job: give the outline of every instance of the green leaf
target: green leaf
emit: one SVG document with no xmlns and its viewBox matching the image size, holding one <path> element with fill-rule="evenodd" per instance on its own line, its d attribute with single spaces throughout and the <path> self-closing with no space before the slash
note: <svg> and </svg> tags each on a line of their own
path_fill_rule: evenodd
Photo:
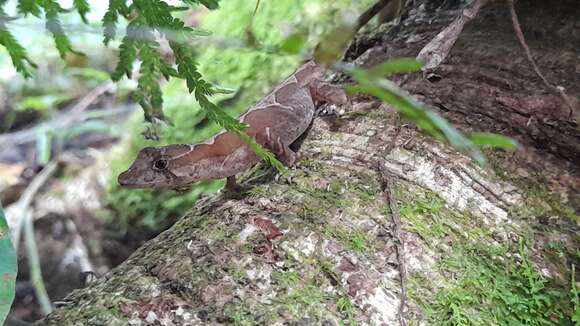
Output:
<svg viewBox="0 0 580 326">
<path fill-rule="evenodd" d="M 42 165 L 47 164 L 50 160 L 52 152 L 52 148 L 53 142 L 52 133 L 48 130 L 44 128 L 39 131 L 37 135 L 36 143 L 37 163 Z"/>
<path fill-rule="evenodd" d="M 90 11 L 90 7 L 87 1 L 88 0 L 74 0 L 73 3 L 74 6 L 81 17 L 81 18 L 85 24 L 88 24 L 88 19 L 87 21 L 86 14 Z"/>
<path fill-rule="evenodd" d="M 65 59 L 67 52 L 75 52 L 72 48 L 70 41 L 65 34 L 61 24 L 58 16 L 60 12 L 63 12 L 64 10 L 59 3 L 53 0 L 43 0 L 40 2 L 44 10 L 46 19 L 46 27 L 53 35 L 56 47 L 62 59 Z"/>
<path fill-rule="evenodd" d="M 8 226 L 1 203 L 0 204 L 0 324 L 3 324 L 10 310 L 15 294 L 15 284 L 17 273 L 17 262 L 16 253 L 11 241 L 10 234 Z"/>
<path fill-rule="evenodd" d="M 78 76 L 86 78 L 103 82 L 109 80 L 110 76 L 108 72 L 90 67 L 84 67 L 80 68 L 76 67 L 72 67 L 67 69 L 68 75 L 73 76 Z"/>
<path fill-rule="evenodd" d="M 306 42 L 306 37 L 303 33 L 297 32 L 291 35 L 283 41 L 280 47 L 282 51 L 292 54 L 298 54 L 303 48 Z"/>
<path fill-rule="evenodd" d="M 16 70 L 22 74 L 25 78 L 31 77 L 31 74 L 29 70 L 29 66 L 36 67 L 36 66 L 28 57 L 26 51 L 18 42 L 9 31 L 4 28 L 5 27 L 0 26 L 0 44 L 5 47 L 9 54 L 11 58 L 13 64 Z"/>
<path fill-rule="evenodd" d="M 420 70 L 422 66 L 422 63 L 414 59 L 410 58 L 401 58 L 399 59 L 393 59 L 389 60 L 370 69 L 369 73 L 378 77 L 387 77 L 391 75 L 405 73 L 415 72 Z"/>
<path fill-rule="evenodd" d="M 405 66 L 396 64 L 392 65 L 385 63 L 380 66 L 380 74 L 375 71 L 343 66 L 338 67 L 351 75 L 360 84 L 348 86 L 346 90 L 357 92 L 362 92 L 372 95 L 389 104 L 394 108 L 401 113 L 401 116 L 414 123 L 425 132 L 439 140 L 446 140 L 455 148 L 471 156 L 472 159 L 482 165 L 485 165 L 485 158 L 474 143 L 454 128 L 443 118 L 436 113 L 428 109 L 389 80 L 382 78 L 382 73 L 396 70 Z M 404 65 L 409 68 L 412 65 Z"/>
<path fill-rule="evenodd" d="M 107 11 L 103 17 L 102 22 L 104 29 L 104 36 L 103 43 L 107 46 L 110 40 L 114 39 L 116 35 L 116 28 L 119 14 L 121 14 L 127 11 L 126 0 L 109 0 L 109 6 Z"/>
<path fill-rule="evenodd" d="M 63 94 L 59 95 L 49 94 L 47 95 L 26 97 L 21 101 L 16 103 L 15 108 L 17 111 L 21 111 L 25 110 L 30 109 L 38 111 L 45 111 L 56 106 L 58 104 L 70 99 L 70 96 Z"/>
<path fill-rule="evenodd" d="M 205 6 L 207 8 L 211 10 L 214 10 L 219 8 L 219 5 L 218 0 L 182 0 L 184 3 L 192 5 L 195 4 L 201 4 Z"/>
<path fill-rule="evenodd" d="M 498 134 L 488 133 L 472 133 L 469 138 L 473 143 L 479 146 L 489 146 L 497 148 L 510 149 L 515 149 L 519 147 L 519 144 L 514 139 L 504 136 Z"/>
<path fill-rule="evenodd" d="M 29 14 L 34 15 L 32 16 L 40 17 L 41 13 L 41 9 L 39 5 L 39 1 L 37 0 L 19 0 L 17 8 L 19 13 L 24 14 L 22 15 L 27 16 Z"/>
<path fill-rule="evenodd" d="M 139 28 L 138 22 L 131 22 L 127 27 L 127 36 L 125 36 L 119 48 L 120 49 L 119 56 L 119 62 L 118 62 L 114 72 L 111 74 L 111 78 L 113 81 L 117 81 L 121 79 L 125 75 L 129 78 L 131 78 L 133 63 L 137 57 L 137 48 L 138 42 L 133 36 L 138 32 L 136 32 Z"/>
</svg>

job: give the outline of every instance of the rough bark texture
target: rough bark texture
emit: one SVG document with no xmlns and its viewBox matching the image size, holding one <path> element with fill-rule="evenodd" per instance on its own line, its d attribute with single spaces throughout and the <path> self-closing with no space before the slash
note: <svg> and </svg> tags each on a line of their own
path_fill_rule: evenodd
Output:
<svg viewBox="0 0 580 326">
<path fill-rule="evenodd" d="M 496 173 L 472 165 L 467 158 L 417 133 L 414 127 L 400 123 L 396 113 L 384 106 L 374 107 L 359 105 L 334 111 L 347 113 L 318 118 L 301 150 L 299 162 L 287 178 L 278 178 L 263 170 L 254 171 L 246 183 L 252 190 L 240 199 L 230 199 L 220 194 L 202 200 L 176 225 L 138 250 L 131 258 L 89 287 L 72 293 L 63 305 L 39 324 L 48 325 L 118 325 L 135 324 L 191 325 L 236 323 L 257 324 L 334 325 L 342 321 L 373 325 L 398 323 L 401 296 L 400 263 L 404 260 L 408 273 L 422 273 L 433 279 L 446 278 L 431 270 L 438 257 L 433 246 L 420 237 L 411 222 L 406 221 L 398 239 L 393 229 L 389 197 L 380 181 L 387 176 L 401 205 L 426 192 L 438 194 L 449 211 L 465 213 L 465 228 L 483 225 L 496 241 L 510 241 L 511 229 L 523 228 L 522 217 L 543 218 L 526 211 L 526 185 L 538 181 L 572 201 L 578 193 L 580 144 L 577 121 L 571 119 L 558 97 L 546 89 L 533 72 L 515 38 L 505 6 L 499 5 L 484 10 L 462 35 L 448 59 L 434 72 L 437 76 L 426 80 L 419 73 L 404 80 L 403 87 L 433 106 L 462 129 L 498 132 L 516 137 L 525 147 L 517 153 L 491 152 Z M 578 7 L 575 1 L 520 1 L 517 8 L 530 46 L 547 78 L 565 89 L 577 104 L 580 93 L 578 58 Z M 413 56 L 458 14 L 458 1 L 414 1 L 400 25 L 385 33 L 374 33 L 358 39 L 346 57 L 368 66 L 390 57 Z M 579 222 L 562 218 L 552 221 L 559 234 L 572 248 L 578 245 L 574 232 Z M 557 276 L 570 262 L 548 262 L 539 258 L 535 263 L 546 275 Z M 411 299 L 405 307 L 405 321 L 425 321 L 425 315 Z M 396 243 L 403 242 L 405 251 L 398 258 Z"/>
</svg>

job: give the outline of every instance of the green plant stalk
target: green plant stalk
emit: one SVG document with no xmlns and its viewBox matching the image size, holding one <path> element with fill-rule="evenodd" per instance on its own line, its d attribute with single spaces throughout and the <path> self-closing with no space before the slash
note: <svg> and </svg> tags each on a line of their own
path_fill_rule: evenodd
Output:
<svg viewBox="0 0 580 326">
<path fill-rule="evenodd" d="M 17 273 L 17 262 L 15 250 L 10 238 L 10 234 L 1 203 L 0 204 L 0 324 L 3 324 L 10 310 L 15 294 L 15 285 Z"/>
<path fill-rule="evenodd" d="M 34 236 L 34 229 L 31 213 L 27 212 L 25 217 L 24 230 L 25 241 L 30 275 L 31 279 L 36 295 L 36 297 L 42 309 L 43 313 L 48 314 L 52 311 L 52 305 L 44 284 L 36 242 Z"/>
<path fill-rule="evenodd" d="M 573 305 L 574 305 L 573 310 L 572 320 L 575 324 L 576 325 L 580 325 L 580 290 L 578 289 L 576 285 L 575 274 L 575 266 L 573 263 L 571 266 L 571 290 Z"/>
</svg>

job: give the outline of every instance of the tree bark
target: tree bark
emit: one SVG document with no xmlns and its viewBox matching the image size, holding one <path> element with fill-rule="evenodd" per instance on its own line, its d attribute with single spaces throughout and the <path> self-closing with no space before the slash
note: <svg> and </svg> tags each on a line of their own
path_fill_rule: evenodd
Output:
<svg viewBox="0 0 580 326">
<path fill-rule="evenodd" d="M 334 325 L 341 321 L 375 325 L 391 325 L 408 321 L 425 321 L 425 315 L 412 298 L 403 302 L 404 317 L 401 312 L 406 273 L 430 273 L 438 257 L 409 224 L 400 231 L 393 207 L 413 198 L 413 193 L 428 191 L 439 195 L 448 210 L 467 213 L 471 219 L 496 230 L 500 239 L 510 238 L 504 225 L 519 226 L 518 213 L 526 198 L 525 184 L 544 184 L 578 209 L 580 138 L 578 124 L 558 96 L 545 87 L 533 71 L 512 30 L 508 9 L 500 2 L 484 9 L 464 30 L 448 58 L 427 77 L 419 73 L 395 79 L 403 88 L 434 108 L 464 131 L 489 131 L 515 137 L 524 147 L 517 152 L 487 151 L 495 170 L 485 170 L 470 163 L 468 158 L 420 134 L 413 126 L 401 122 L 396 112 L 386 106 L 356 104 L 351 108 L 335 108 L 338 113 L 317 118 L 300 152 L 300 159 L 287 177 L 275 177 L 271 170 L 260 168 L 248 174 L 245 185 L 252 189 L 239 200 L 219 194 L 203 199 L 173 227 L 139 249 L 128 260 L 87 288 L 72 292 L 61 307 L 41 321 L 42 325 L 96 325 L 157 324 L 193 325 L 238 323 L 259 324 Z M 577 106 L 580 91 L 578 52 L 580 45 L 578 22 L 580 11 L 576 1 L 521 1 L 516 6 L 530 48 L 547 79 L 563 87 Z M 401 22 L 391 30 L 361 35 L 348 51 L 346 58 L 367 67 L 392 57 L 413 57 L 461 12 L 463 1 L 409 1 Z M 554 228 L 573 234 L 578 222 L 565 220 Z"/>
</svg>

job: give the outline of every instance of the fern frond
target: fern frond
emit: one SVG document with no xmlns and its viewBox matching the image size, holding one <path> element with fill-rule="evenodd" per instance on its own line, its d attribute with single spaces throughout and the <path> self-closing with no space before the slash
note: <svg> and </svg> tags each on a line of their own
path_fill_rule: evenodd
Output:
<svg viewBox="0 0 580 326">
<path fill-rule="evenodd" d="M 43 9 L 45 13 L 46 22 L 46 26 L 49 31 L 53 34 L 55 45 L 62 59 L 66 58 L 65 57 L 68 52 L 75 52 L 72 48 L 70 41 L 64 32 L 59 17 L 59 13 L 65 11 L 56 0 L 44 0 L 40 2 Z"/>
<path fill-rule="evenodd" d="M 36 67 L 36 66 L 28 57 L 26 51 L 8 30 L 4 22 L 6 21 L 7 16 L 1 7 L 0 10 L 0 44 L 5 47 L 8 52 L 10 56 L 15 69 L 27 78 L 32 76 L 29 70 L 29 66 Z"/>
<path fill-rule="evenodd" d="M 4 46 L 7 50 L 11 58 L 13 64 L 16 70 L 21 73 L 25 78 L 32 77 L 28 66 L 37 67 L 28 57 L 25 50 L 5 27 L 0 27 L 0 44 Z"/>
<path fill-rule="evenodd" d="M 103 17 L 102 22 L 104 29 L 104 38 L 103 42 L 106 46 L 113 39 L 115 38 L 117 29 L 118 17 L 119 15 L 123 15 L 127 13 L 128 9 L 126 4 L 126 0 L 109 0 L 109 4 L 108 9 Z"/>
<path fill-rule="evenodd" d="M 211 10 L 214 10 L 219 8 L 219 5 L 218 0 L 182 0 L 183 3 L 191 5 L 198 4 L 204 5 L 207 8 Z"/>
<path fill-rule="evenodd" d="M 85 24 L 88 24 L 87 17 L 86 19 L 86 14 L 90 11 L 90 7 L 87 0 L 74 0 L 73 2 L 73 6 L 74 6 L 81 17 L 81 18 Z"/>
<path fill-rule="evenodd" d="M 17 7 L 18 12 L 26 17 L 29 13 L 30 14 L 36 17 L 40 17 L 41 15 L 41 8 L 38 1 L 36 0 L 19 0 Z"/>
</svg>

